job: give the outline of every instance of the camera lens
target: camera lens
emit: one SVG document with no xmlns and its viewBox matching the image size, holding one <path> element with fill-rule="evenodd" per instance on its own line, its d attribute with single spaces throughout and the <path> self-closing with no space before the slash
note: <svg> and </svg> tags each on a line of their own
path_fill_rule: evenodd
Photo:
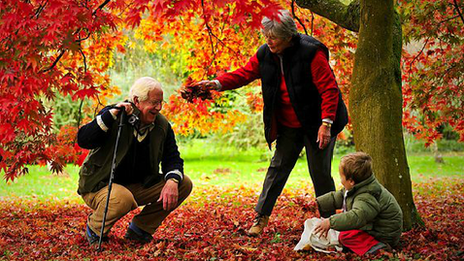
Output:
<svg viewBox="0 0 464 261">
<path fill-rule="evenodd" d="M 138 120 L 139 120 L 137 116 L 136 115 L 132 115 L 128 118 L 128 122 L 129 124 L 135 126 L 133 125 L 137 124 Z"/>
</svg>

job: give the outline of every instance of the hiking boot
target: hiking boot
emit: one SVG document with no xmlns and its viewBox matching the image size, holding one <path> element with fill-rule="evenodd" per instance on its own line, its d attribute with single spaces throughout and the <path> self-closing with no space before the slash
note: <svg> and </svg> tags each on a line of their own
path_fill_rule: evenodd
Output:
<svg viewBox="0 0 464 261">
<path fill-rule="evenodd" d="M 99 237 L 96 233 L 92 231 L 88 225 L 87 224 L 85 234 L 86 238 L 90 245 L 92 245 L 98 243 L 99 239 Z M 108 237 L 107 236 L 103 236 L 102 238 L 102 242 L 108 241 Z"/>
<path fill-rule="evenodd" d="M 269 220 L 269 216 L 259 214 L 255 217 L 254 222 L 254 223 L 250 229 L 249 228 L 248 235 L 251 236 L 257 236 L 262 233 L 263 229 L 267 226 Z"/>
<path fill-rule="evenodd" d="M 137 227 L 132 223 L 131 223 L 127 230 L 126 235 L 125 233 L 125 238 L 128 239 L 139 242 L 139 243 L 143 244 L 150 243 L 153 239 L 152 235 L 149 233 L 144 231 Z"/>
</svg>

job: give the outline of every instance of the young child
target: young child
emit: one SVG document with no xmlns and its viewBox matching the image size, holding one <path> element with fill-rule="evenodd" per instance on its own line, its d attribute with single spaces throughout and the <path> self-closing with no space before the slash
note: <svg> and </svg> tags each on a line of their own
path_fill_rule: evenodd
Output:
<svg viewBox="0 0 464 261">
<path fill-rule="evenodd" d="M 315 228 L 314 232 L 319 235 L 325 237 L 330 229 L 340 231 L 339 242 L 345 247 L 360 255 L 367 253 L 375 253 L 378 249 L 393 247 L 398 244 L 402 231 L 402 225 L 403 217 L 401 209 L 393 195 L 380 184 L 372 173 L 372 158 L 364 152 L 357 152 L 342 157 L 339 167 L 341 182 L 344 188 L 338 191 L 330 192 L 321 196 L 316 199 L 319 207 L 319 211 L 325 212 L 332 211 L 336 209 L 343 209 L 342 213 L 333 215 L 323 221 Z"/>
</svg>

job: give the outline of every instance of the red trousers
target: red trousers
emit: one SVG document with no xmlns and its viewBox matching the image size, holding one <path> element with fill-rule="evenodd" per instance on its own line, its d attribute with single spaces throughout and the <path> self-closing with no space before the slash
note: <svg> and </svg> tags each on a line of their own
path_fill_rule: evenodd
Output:
<svg viewBox="0 0 464 261">
<path fill-rule="evenodd" d="M 370 249 L 379 242 L 375 238 L 364 231 L 360 230 L 350 230 L 346 231 L 341 231 L 339 235 L 339 242 L 345 247 L 351 250 L 355 253 L 359 255 L 363 255 Z"/>
</svg>

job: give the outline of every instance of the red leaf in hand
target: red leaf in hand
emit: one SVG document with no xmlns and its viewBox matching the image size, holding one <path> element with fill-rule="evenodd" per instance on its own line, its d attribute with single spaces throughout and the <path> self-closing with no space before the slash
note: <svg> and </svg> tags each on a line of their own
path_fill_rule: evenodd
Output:
<svg viewBox="0 0 464 261">
<path fill-rule="evenodd" d="M 212 99 L 212 95 L 209 88 L 204 85 L 206 84 L 196 82 L 192 82 L 192 79 L 189 77 L 182 88 L 180 92 L 181 92 L 182 99 L 183 98 L 189 102 L 193 102 L 195 98 L 199 98 L 203 100 L 208 100 Z"/>
</svg>

